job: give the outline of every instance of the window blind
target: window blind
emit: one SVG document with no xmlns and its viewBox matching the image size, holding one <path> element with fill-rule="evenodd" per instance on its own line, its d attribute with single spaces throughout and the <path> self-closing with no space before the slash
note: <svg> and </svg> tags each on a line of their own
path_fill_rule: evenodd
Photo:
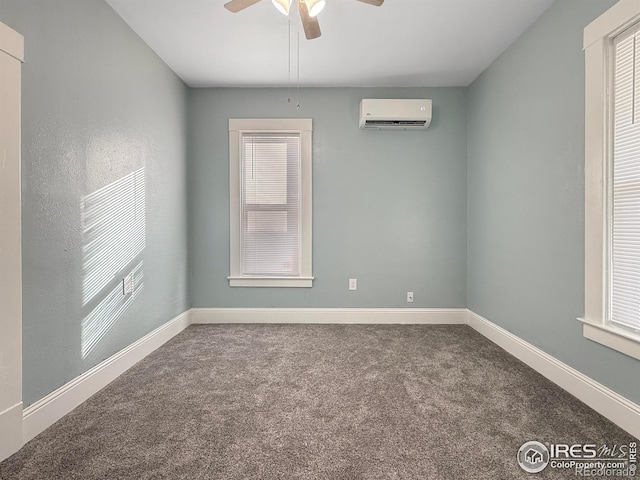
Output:
<svg viewBox="0 0 640 480">
<path fill-rule="evenodd" d="M 241 147 L 241 174 L 242 178 L 241 211 L 242 218 L 241 233 L 241 267 L 243 275 L 268 276 L 300 276 L 301 228 L 301 192 L 300 185 L 301 159 L 300 138 L 299 134 L 242 134 Z"/>
<path fill-rule="evenodd" d="M 613 108 L 613 157 L 610 172 L 612 183 L 610 193 L 610 276 L 609 321 L 613 324 L 640 330 L 640 111 L 640 50 L 640 28 L 636 26 L 614 39 Z"/>
</svg>

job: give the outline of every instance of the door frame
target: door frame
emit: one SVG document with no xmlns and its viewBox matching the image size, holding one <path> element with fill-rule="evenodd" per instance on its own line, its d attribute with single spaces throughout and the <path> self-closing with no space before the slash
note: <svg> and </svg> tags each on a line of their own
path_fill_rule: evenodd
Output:
<svg viewBox="0 0 640 480">
<path fill-rule="evenodd" d="M 0 267 L 2 274 L 0 281 L 0 349 L 2 353 L 0 369 L 0 461 L 18 451 L 23 445 L 22 421 L 23 417 L 22 390 L 22 288 L 21 243 L 21 93 L 21 65 L 24 61 L 24 38 L 5 24 L 0 23 L 0 168 L 2 172 L 0 179 Z"/>
</svg>

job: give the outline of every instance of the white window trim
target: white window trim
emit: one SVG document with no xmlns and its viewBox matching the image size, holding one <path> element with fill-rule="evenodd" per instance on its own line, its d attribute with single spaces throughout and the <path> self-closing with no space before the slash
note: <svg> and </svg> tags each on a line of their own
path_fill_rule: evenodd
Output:
<svg viewBox="0 0 640 480">
<path fill-rule="evenodd" d="M 312 269 L 312 119 L 229 119 L 230 190 L 230 274 L 228 278 L 230 287 L 312 287 L 313 280 Z M 243 133 L 267 133 L 265 132 L 294 133 L 300 134 L 301 142 L 301 234 L 302 238 L 301 253 L 300 276 L 295 277 L 287 276 L 250 276 L 241 274 L 241 218 L 240 197 L 241 165 L 240 156 L 241 148 L 240 144 Z"/>
<path fill-rule="evenodd" d="M 608 193 L 609 161 L 611 149 L 611 118 L 609 88 L 611 73 L 609 54 L 612 38 L 640 20 L 640 0 L 621 0 L 584 28 L 585 74 L 585 316 L 579 319 L 583 324 L 584 337 L 640 360 L 640 334 L 606 323 L 608 259 L 608 227 L 609 223 L 607 203 Z"/>
</svg>

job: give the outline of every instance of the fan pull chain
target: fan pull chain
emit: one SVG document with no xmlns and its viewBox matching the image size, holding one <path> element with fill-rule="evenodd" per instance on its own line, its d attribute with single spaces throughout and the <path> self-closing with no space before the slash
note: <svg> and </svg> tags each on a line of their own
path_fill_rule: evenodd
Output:
<svg viewBox="0 0 640 480">
<path fill-rule="evenodd" d="M 291 50 L 291 21 L 289 16 L 288 23 L 288 98 L 287 100 L 290 105 L 292 103 L 291 92 L 291 55 L 292 57 Z"/>
<path fill-rule="evenodd" d="M 635 102 L 636 104 L 636 36 L 634 33 L 633 39 L 633 43 L 632 66 L 632 89 L 631 122 L 632 126 L 636 123 L 635 120 L 636 115 L 635 113 L 636 107 Z"/>
<path fill-rule="evenodd" d="M 300 33 L 298 29 L 297 36 L 297 103 L 296 107 L 299 111 L 300 107 Z"/>
</svg>

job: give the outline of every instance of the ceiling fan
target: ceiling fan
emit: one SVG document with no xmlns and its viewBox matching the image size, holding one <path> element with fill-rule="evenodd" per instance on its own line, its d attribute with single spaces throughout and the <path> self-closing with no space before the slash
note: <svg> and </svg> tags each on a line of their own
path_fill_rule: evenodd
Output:
<svg viewBox="0 0 640 480">
<path fill-rule="evenodd" d="M 299 12 L 305 33 L 306 38 L 310 40 L 319 37 L 321 33 L 318 21 L 317 16 L 326 4 L 326 0 L 296 0 Z M 232 0 L 223 5 L 227 10 L 236 13 L 252 5 L 257 3 L 262 0 Z M 272 0 L 272 2 L 277 9 L 285 15 L 289 14 L 290 6 L 293 0 Z M 357 1 L 376 6 L 381 6 L 385 0 L 359 0 Z"/>
</svg>

